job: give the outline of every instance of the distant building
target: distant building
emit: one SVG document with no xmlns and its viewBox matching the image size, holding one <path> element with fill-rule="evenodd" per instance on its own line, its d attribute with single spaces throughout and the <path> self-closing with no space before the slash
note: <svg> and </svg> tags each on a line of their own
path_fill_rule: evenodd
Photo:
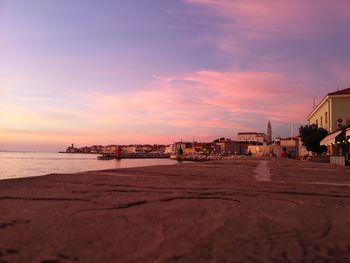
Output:
<svg viewBox="0 0 350 263">
<path fill-rule="evenodd" d="M 298 156 L 306 156 L 311 155 L 311 152 L 307 151 L 305 146 L 303 146 L 300 135 L 295 137 L 291 137 L 282 139 L 283 138 L 278 138 L 279 143 L 277 144 L 280 145 L 282 147 L 286 148 L 291 154 L 297 157 Z"/>
<path fill-rule="evenodd" d="M 276 155 L 277 156 L 281 156 L 282 152 L 286 152 L 289 156 L 293 158 L 295 157 L 306 156 L 310 154 L 302 144 L 301 139 L 301 137 L 283 138 L 279 137 L 275 139 L 274 144 L 268 145 L 252 145 L 248 146 L 248 149 L 253 155 L 258 156 L 268 156 L 272 154 Z"/>
<path fill-rule="evenodd" d="M 180 141 L 182 142 L 175 142 L 174 145 L 173 150 L 174 148 L 174 154 L 178 153 L 178 152 L 181 147 L 181 151 L 182 150 L 184 154 L 193 153 L 195 152 L 195 150 L 193 146 L 193 142 L 184 142 Z"/>
<path fill-rule="evenodd" d="M 273 142 L 274 145 L 280 145 L 281 143 L 282 138 L 280 137 L 276 137 Z"/>
<path fill-rule="evenodd" d="M 246 148 L 247 143 L 243 142 L 233 141 L 230 139 L 220 138 L 222 139 L 215 140 L 214 143 L 219 146 L 220 153 L 227 154 L 235 154 L 239 155 L 242 154 L 246 154 L 246 152 L 247 146 Z"/>
<path fill-rule="evenodd" d="M 283 138 L 285 139 L 280 138 L 279 143 L 282 147 L 298 147 L 299 142 L 299 138 L 297 137 L 292 137 L 287 138 Z"/>
<path fill-rule="evenodd" d="M 103 152 L 111 152 L 109 153 L 115 152 L 118 147 L 117 145 L 106 145 L 108 146 L 104 146 L 102 149 Z"/>
<path fill-rule="evenodd" d="M 182 151 L 186 148 L 186 143 L 185 143 L 181 141 L 182 142 L 175 142 L 174 145 L 174 153 L 176 154 L 179 150 L 181 147 Z"/>
<path fill-rule="evenodd" d="M 153 152 L 164 153 L 166 148 L 166 147 L 165 145 L 155 144 L 153 146 Z"/>
<path fill-rule="evenodd" d="M 178 152 L 178 151 L 181 146 L 181 150 L 182 148 L 184 154 L 216 154 L 221 152 L 220 146 L 215 144 L 216 143 L 208 143 L 188 142 L 176 142 L 174 145 L 174 153 Z"/>
<path fill-rule="evenodd" d="M 279 157 L 282 154 L 284 147 L 283 147 L 279 145 L 248 145 L 248 152 L 249 152 L 254 156 L 260 156 L 258 157 L 265 156 L 275 156 Z"/>
<path fill-rule="evenodd" d="M 144 153 L 148 153 L 153 151 L 153 146 L 148 144 L 144 144 L 146 145 L 139 145 L 139 147 L 137 149 L 138 151 Z"/>
<path fill-rule="evenodd" d="M 101 145 L 94 145 L 92 146 L 91 147 L 91 153 L 101 153 L 103 149 L 103 146 Z"/>
<path fill-rule="evenodd" d="M 239 141 L 242 142 L 247 142 L 253 144 L 263 144 L 265 141 L 266 143 L 266 136 L 264 133 L 250 132 L 239 132 L 238 135 Z"/>
<path fill-rule="evenodd" d="M 122 149 L 124 153 L 129 153 L 127 154 L 136 153 L 136 146 L 134 145 L 124 145 L 126 146 L 122 146 Z"/>
<path fill-rule="evenodd" d="M 65 150 L 67 151 L 65 152 L 70 153 L 75 153 L 79 152 L 79 149 L 74 147 L 74 144 L 73 144 Z"/>
<path fill-rule="evenodd" d="M 82 153 L 90 153 L 91 151 L 91 147 L 88 147 L 86 146 L 81 148 L 78 150 Z"/>
<path fill-rule="evenodd" d="M 194 145 L 194 149 L 196 153 L 213 154 L 219 154 L 221 151 L 221 149 L 219 145 L 216 145 L 216 143 L 196 143 L 195 141 Z"/>
<path fill-rule="evenodd" d="M 325 129 L 330 133 L 332 133 L 338 130 L 343 127 L 350 125 L 350 87 L 336 92 L 328 93 L 323 99 L 312 111 L 308 116 L 307 119 L 309 122 L 309 124 L 314 124 Z"/>
<path fill-rule="evenodd" d="M 174 153 L 174 144 L 170 144 L 170 145 L 165 146 L 165 151 L 164 152 L 168 154 L 170 154 Z"/>
<path fill-rule="evenodd" d="M 268 145 L 272 143 L 272 127 L 270 122 L 269 120 L 267 127 L 266 143 L 268 144 Z"/>
<path fill-rule="evenodd" d="M 291 137 L 282 139 L 280 139 L 280 146 L 284 149 L 285 149 L 288 154 L 292 157 L 296 157 L 299 156 L 299 141 L 300 141 L 298 137 Z"/>
</svg>

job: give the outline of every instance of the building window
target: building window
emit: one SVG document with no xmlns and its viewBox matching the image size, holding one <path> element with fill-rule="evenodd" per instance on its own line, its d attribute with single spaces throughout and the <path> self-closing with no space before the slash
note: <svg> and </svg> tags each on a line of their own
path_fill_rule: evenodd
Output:
<svg viewBox="0 0 350 263">
<path fill-rule="evenodd" d="M 325 122 L 327 125 L 328 121 L 328 114 L 329 113 L 325 112 Z"/>
<path fill-rule="evenodd" d="M 323 120 L 321 115 L 320 120 L 320 126 L 323 127 Z"/>
</svg>

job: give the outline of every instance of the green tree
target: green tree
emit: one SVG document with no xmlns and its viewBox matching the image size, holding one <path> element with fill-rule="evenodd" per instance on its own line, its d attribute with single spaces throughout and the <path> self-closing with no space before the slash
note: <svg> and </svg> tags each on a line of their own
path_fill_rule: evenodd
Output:
<svg viewBox="0 0 350 263">
<path fill-rule="evenodd" d="M 326 146 L 321 146 L 320 144 L 321 140 L 325 138 L 329 132 L 326 132 L 328 131 L 313 124 L 311 125 L 300 126 L 299 131 L 300 136 L 304 146 L 305 146 L 308 151 L 312 151 L 314 153 L 321 154 L 327 150 Z"/>
</svg>

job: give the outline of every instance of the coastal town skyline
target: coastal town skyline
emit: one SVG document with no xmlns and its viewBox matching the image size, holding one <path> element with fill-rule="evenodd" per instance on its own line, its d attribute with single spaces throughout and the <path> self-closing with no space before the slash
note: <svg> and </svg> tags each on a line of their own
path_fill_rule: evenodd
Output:
<svg viewBox="0 0 350 263">
<path fill-rule="evenodd" d="M 291 135 L 291 124 L 296 134 L 299 126 L 307 123 L 306 118 L 313 108 L 313 98 L 319 103 L 324 95 L 337 90 L 350 87 L 350 77 L 347 71 L 350 65 L 350 29 L 347 25 L 350 21 L 350 3 L 346 1 L 271 1 L 190 0 L 168 1 L 106 1 L 99 3 L 92 1 L 16 1 L 0 0 L 0 105 L 0 148 L 7 150 L 61 150 L 73 142 L 79 145 L 110 144 L 167 144 L 181 140 L 212 141 L 217 138 L 223 137 L 235 139 L 237 132 L 266 132 L 266 125 L 269 120 L 273 127 L 273 137 L 287 137 Z"/>
</svg>

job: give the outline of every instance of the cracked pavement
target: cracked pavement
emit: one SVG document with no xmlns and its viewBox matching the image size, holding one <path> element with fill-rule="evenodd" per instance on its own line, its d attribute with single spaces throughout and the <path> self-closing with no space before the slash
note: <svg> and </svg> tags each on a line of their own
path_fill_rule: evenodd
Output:
<svg viewBox="0 0 350 263">
<path fill-rule="evenodd" d="M 38 177 L 0 181 L 0 263 L 11 262 L 39 262 L 43 263 L 76 262 L 350 262 L 350 168 L 344 167 L 281 159 L 249 159 L 234 160 L 122 169 L 96 171 L 71 174 L 54 174 Z"/>
</svg>

